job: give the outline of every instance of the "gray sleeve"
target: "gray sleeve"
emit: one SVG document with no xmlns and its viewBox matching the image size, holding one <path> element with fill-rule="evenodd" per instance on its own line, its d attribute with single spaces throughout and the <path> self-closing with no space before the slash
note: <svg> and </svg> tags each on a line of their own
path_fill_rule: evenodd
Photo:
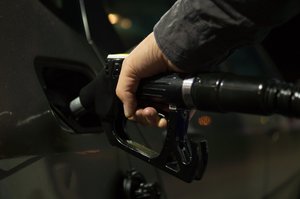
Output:
<svg viewBox="0 0 300 199">
<path fill-rule="evenodd" d="M 154 27 L 154 32 L 155 38 L 161 50 L 170 60 L 173 64 L 186 71 L 195 71 L 208 70 L 213 66 L 221 62 L 235 49 L 241 46 L 261 41 L 264 38 L 271 28 L 286 21 L 298 13 L 300 8 L 300 0 L 294 0 L 226 0 L 178 0 L 167 13 L 166 13 Z"/>
</svg>

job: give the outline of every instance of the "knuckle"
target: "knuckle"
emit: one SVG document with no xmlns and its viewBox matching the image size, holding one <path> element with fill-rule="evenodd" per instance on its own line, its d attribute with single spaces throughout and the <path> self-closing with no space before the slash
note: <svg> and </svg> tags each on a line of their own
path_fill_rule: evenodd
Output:
<svg viewBox="0 0 300 199">
<path fill-rule="evenodd" d="M 121 90 L 119 86 L 117 86 L 115 92 L 118 97 L 121 98 L 123 94 L 122 89 Z"/>
</svg>

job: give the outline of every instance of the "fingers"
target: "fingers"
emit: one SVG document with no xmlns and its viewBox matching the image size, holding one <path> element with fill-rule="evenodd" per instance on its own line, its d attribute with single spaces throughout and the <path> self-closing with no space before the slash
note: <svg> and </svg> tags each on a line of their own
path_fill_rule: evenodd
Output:
<svg viewBox="0 0 300 199">
<path fill-rule="evenodd" d="M 123 103 L 124 111 L 125 116 L 128 118 L 133 117 L 135 113 L 137 105 L 136 99 L 135 97 L 135 93 L 137 89 L 140 79 L 136 74 L 136 73 L 132 68 L 130 64 L 125 64 L 126 60 L 124 60 L 123 66 L 124 66 L 121 71 L 116 89 L 116 93 L 119 98 Z"/>
<path fill-rule="evenodd" d="M 161 118 L 158 114 L 158 112 L 152 107 L 148 107 L 143 109 L 138 109 L 136 112 L 135 116 L 133 119 L 138 122 L 144 125 L 157 127 L 160 128 L 166 128 L 167 126 L 167 122 L 165 118 Z"/>
</svg>

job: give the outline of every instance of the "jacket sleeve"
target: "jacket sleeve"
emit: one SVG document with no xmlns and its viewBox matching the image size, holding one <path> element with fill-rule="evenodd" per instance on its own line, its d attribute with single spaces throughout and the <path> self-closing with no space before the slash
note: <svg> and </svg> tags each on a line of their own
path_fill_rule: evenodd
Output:
<svg viewBox="0 0 300 199">
<path fill-rule="evenodd" d="M 171 8 L 160 20 L 154 27 L 154 34 L 158 45 L 162 51 L 170 60 L 174 64 L 185 71 L 195 72 L 194 71 L 208 70 L 213 66 L 221 62 L 235 49 L 241 46 L 261 41 L 271 29 L 273 27 L 283 23 L 299 13 L 300 7 L 300 0 L 177 0 Z"/>
</svg>

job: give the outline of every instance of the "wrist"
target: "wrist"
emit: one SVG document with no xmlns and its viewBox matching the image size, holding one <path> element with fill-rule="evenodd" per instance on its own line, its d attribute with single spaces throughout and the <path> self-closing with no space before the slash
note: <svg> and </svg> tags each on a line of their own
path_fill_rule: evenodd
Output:
<svg viewBox="0 0 300 199">
<path fill-rule="evenodd" d="M 162 63 L 162 65 L 166 67 L 166 71 L 172 71 L 179 72 L 183 73 L 184 71 L 176 66 L 163 52 L 159 46 L 155 37 L 154 33 L 153 32 L 149 35 L 153 41 L 152 43 L 153 45 L 153 51 L 155 51 L 156 56 L 158 60 Z"/>
</svg>

